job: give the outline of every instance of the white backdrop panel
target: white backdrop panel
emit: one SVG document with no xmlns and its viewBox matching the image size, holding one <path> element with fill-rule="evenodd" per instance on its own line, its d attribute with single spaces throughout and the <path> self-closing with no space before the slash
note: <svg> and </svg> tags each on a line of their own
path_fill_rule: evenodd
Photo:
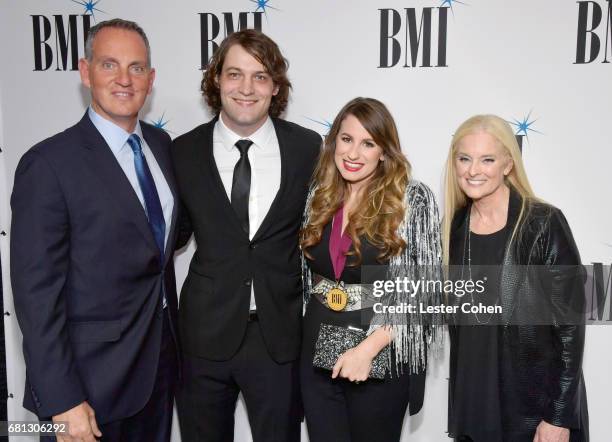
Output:
<svg viewBox="0 0 612 442">
<path fill-rule="evenodd" d="M 590 2 L 587 11 L 590 18 L 595 7 L 603 10 L 602 22 L 587 39 L 587 55 L 594 35 L 602 41 L 599 53 L 592 63 L 576 64 L 579 1 L 485 0 L 448 1 L 396 0 L 311 1 L 270 0 L 261 28 L 278 42 L 288 59 L 294 90 L 286 118 L 325 134 L 327 127 L 317 122 L 331 121 L 343 104 L 357 95 L 376 97 L 388 105 L 397 122 L 404 151 L 414 166 L 415 176 L 431 186 L 440 198 L 443 165 L 454 128 L 474 113 L 495 113 L 510 121 L 534 120 L 523 142 L 525 164 L 536 193 L 563 210 L 571 225 L 584 262 L 612 262 L 612 235 L 609 231 L 612 208 L 609 179 L 612 157 L 608 125 L 612 115 L 612 85 L 609 80 L 612 67 L 604 63 L 605 51 L 612 52 L 612 39 L 605 45 L 607 1 Z M 60 15 L 66 27 L 70 16 L 82 14 L 85 8 L 73 0 L 1 0 L 0 33 L 2 43 L 0 134 L 0 228 L 9 233 L 10 210 L 8 202 L 18 158 L 33 144 L 75 123 L 85 110 L 89 99 L 76 71 L 55 69 L 57 59 L 55 15 Z M 184 0 L 180 2 L 100 0 L 91 23 L 119 16 L 139 22 L 148 34 L 157 71 L 155 89 L 141 116 L 148 121 L 167 121 L 165 128 L 174 137 L 211 118 L 199 93 L 202 37 L 199 13 L 213 14 L 222 24 L 217 43 L 224 35 L 223 13 L 232 13 L 236 26 L 239 12 L 247 12 L 248 24 L 252 27 L 256 0 Z M 588 327 L 584 367 L 589 399 L 592 441 L 608 441 L 607 416 L 612 354 L 609 348 L 612 328 L 603 326 Z M 447 349 L 429 371 L 425 407 L 418 416 L 406 419 L 403 439 L 418 442 L 446 441 Z M 14 314 L 5 317 L 7 344 L 10 419 L 33 419 L 21 406 L 24 375 L 21 340 Z M 417 25 L 425 8 L 432 8 L 432 67 L 422 67 L 423 40 L 419 49 L 417 67 L 405 67 L 407 10 L 414 9 Z M 395 37 L 401 48 L 400 62 L 394 67 L 380 68 L 381 9 L 394 9 L 400 17 L 400 29 Z M 47 19 L 52 26 L 48 43 L 54 57 L 51 69 L 35 71 L 34 21 Z M 12 298 L 8 276 L 8 237 L 0 237 L 5 307 L 12 314 Z M 446 67 L 437 67 L 440 14 L 447 14 Z M 236 441 L 251 440 L 243 403 L 238 404 Z M 176 259 L 178 286 L 182 284 L 194 245 Z M 82 55 L 82 16 L 77 17 L 78 53 Z M 453 10 L 439 11 L 451 3 Z"/>
</svg>

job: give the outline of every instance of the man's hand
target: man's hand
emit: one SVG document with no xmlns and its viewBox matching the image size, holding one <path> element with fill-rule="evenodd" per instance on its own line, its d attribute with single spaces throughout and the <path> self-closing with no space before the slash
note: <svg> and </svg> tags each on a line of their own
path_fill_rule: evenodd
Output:
<svg viewBox="0 0 612 442">
<path fill-rule="evenodd" d="M 68 434 L 56 434 L 58 442 L 95 442 L 96 438 L 100 438 L 102 435 L 97 425 L 94 411 L 85 400 L 84 402 L 63 413 L 53 416 L 53 422 L 62 422 L 67 424 Z"/>
<path fill-rule="evenodd" d="M 536 431 L 533 442 L 569 442 L 570 432 L 568 428 L 559 427 L 548 423 L 542 420 L 536 429 Z"/>
</svg>

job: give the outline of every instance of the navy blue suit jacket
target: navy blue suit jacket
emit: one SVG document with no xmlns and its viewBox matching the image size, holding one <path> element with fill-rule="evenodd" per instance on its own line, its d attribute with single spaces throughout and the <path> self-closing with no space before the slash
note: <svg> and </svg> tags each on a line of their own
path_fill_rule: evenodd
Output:
<svg viewBox="0 0 612 442">
<path fill-rule="evenodd" d="M 65 411 L 86 400 L 95 410 L 98 423 L 105 423 L 133 415 L 144 406 L 152 391 L 160 349 L 163 312 L 161 306 L 162 286 L 165 290 L 171 322 L 176 325 L 177 300 L 172 254 L 178 202 L 174 176 L 169 155 L 170 138 L 165 132 L 141 121 L 143 135 L 164 174 L 175 200 L 164 264 L 160 265 L 159 251 L 142 205 L 115 157 L 99 132 L 86 114 L 76 125 L 32 147 L 22 158 L 17 168 L 12 198 L 11 275 L 16 313 L 23 335 L 23 347 L 27 373 L 24 406 L 41 417 L 48 417 Z"/>
</svg>

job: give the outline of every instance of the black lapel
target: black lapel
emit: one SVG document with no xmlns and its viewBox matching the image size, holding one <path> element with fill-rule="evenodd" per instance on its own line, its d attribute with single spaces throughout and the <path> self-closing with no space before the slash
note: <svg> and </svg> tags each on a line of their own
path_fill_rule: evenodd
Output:
<svg viewBox="0 0 612 442">
<path fill-rule="evenodd" d="M 516 225 L 521 208 L 522 202 L 521 196 L 510 186 L 510 193 L 507 222 L 508 234 L 508 238 L 505 249 L 503 264 L 500 281 L 500 293 L 502 308 L 502 321 L 504 325 L 508 325 L 513 317 L 513 313 L 517 306 L 517 295 L 520 289 L 520 285 L 524 282 L 527 275 L 525 267 L 519 262 L 520 258 L 517 255 L 517 240 L 512 241 L 512 234 Z"/>
<path fill-rule="evenodd" d="M 77 126 L 81 132 L 83 144 L 86 148 L 87 155 L 84 156 L 89 164 L 91 173 L 99 178 L 103 185 L 108 191 L 111 199 L 118 204 L 120 212 L 133 222 L 146 240 L 158 252 L 158 247 L 149 225 L 145 211 L 128 179 L 102 136 L 95 127 L 86 113 Z"/>
<path fill-rule="evenodd" d="M 214 127 L 219 117 L 218 115 L 212 120 L 203 126 L 199 135 L 195 146 L 200 165 L 199 169 L 203 173 L 202 177 L 208 181 L 208 185 L 204 187 L 210 190 L 210 194 L 217 200 L 218 206 L 222 207 L 225 214 L 223 219 L 228 220 L 234 224 L 234 230 L 241 232 L 240 234 L 248 240 L 248 232 L 245 232 L 232 206 L 222 181 L 220 175 L 214 156 L 213 147 L 213 141 Z"/>
<path fill-rule="evenodd" d="M 292 139 L 292 135 L 288 125 L 282 124 L 282 120 L 272 119 L 279 144 L 281 160 L 281 178 L 279 188 L 270 207 L 253 238 L 253 241 L 259 239 L 274 222 L 275 218 L 275 213 L 280 206 L 284 190 L 285 192 L 287 181 L 287 172 L 291 158 L 289 154 L 290 146 L 295 145 L 295 140 Z"/>
<path fill-rule="evenodd" d="M 516 254 L 516 241 L 511 242 L 513 231 L 519 216 L 522 202 L 520 195 L 510 186 L 510 193 L 507 220 L 508 238 L 506 243 L 501 273 L 499 293 L 500 293 L 500 301 L 503 309 L 502 314 L 502 321 L 504 325 L 508 325 L 512 318 L 513 313 L 517 306 L 516 299 L 520 284 L 524 281 L 526 274 L 524 270 L 524 266 L 519 265 L 519 258 Z M 462 244 L 466 241 L 464 229 L 458 229 L 468 222 L 468 214 L 471 209 L 471 200 L 467 205 L 457 211 L 453 219 L 451 230 L 451 237 L 455 244 Z M 461 252 L 455 250 L 454 255 Z"/>
<path fill-rule="evenodd" d="M 176 190 L 176 185 L 174 175 L 169 157 L 168 147 L 164 148 L 159 142 L 157 137 L 154 136 L 150 129 L 145 123 L 141 122 L 141 126 L 144 139 L 151 150 L 162 172 L 169 187 L 174 200 L 171 218 L 171 225 L 169 226 L 168 239 L 165 249 L 164 259 L 165 258 L 164 266 L 173 255 L 174 243 L 174 232 L 176 227 L 177 213 L 179 202 Z"/>
</svg>

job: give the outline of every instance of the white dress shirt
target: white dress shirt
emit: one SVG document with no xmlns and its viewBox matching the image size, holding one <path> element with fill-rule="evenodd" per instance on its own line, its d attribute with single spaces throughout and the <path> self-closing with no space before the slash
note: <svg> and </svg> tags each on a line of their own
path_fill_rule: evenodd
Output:
<svg viewBox="0 0 612 442">
<path fill-rule="evenodd" d="M 134 153 L 127 141 L 131 134 L 115 124 L 99 115 L 90 107 L 87 114 L 106 142 L 129 181 L 141 204 L 146 215 L 146 207 L 143 194 L 138 181 L 134 163 Z M 161 205 L 165 223 L 165 232 L 164 247 L 166 247 L 171 227 L 172 215 L 174 204 L 174 199 L 168 184 L 155 158 L 142 133 L 140 124 L 138 120 L 133 132 L 140 137 L 142 151 L 154 181 Z M 162 303 L 164 308 L 168 305 L 164 292 Z"/>
<path fill-rule="evenodd" d="M 280 147 L 272 121 L 269 117 L 259 129 L 248 137 L 243 137 L 235 133 L 224 124 L 221 115 L 214 127 L 213 136 L 213 155 L 228 198 L 231 202 L 231 192 L 234 168 L 240 157 L 240 153 L 235 143 L 242 139 L 247 139 L 253 142 L 248 151 L 248 156 L 251 167 L 251 180 L 249 200 L 249 239 L 253 238 L 269 210 L 274 199 L 280 187 L 281 169 Z M 256 310 L 253 284 L 251 284 L 251 295 L 250 310 Z"/>
<path fill-rule="evenodd" d="M 88 113 L 89 117 L 96 128 L 105 140 L 129 181 L 139 200 L 146 214 L 146 207 L 143 194 L 139 184 L 134 164 L 134 153 L 127 141 L 131 134 L 112 122 L 102 117 L 98 114 L 90 107 Z M 142 150 L 153 178 L 160 201 L 163 212 L 165 224 L 165 240 L 164 244 L 167 244 L 170 229 L 174 203 L 174 199 L 168 184 L 155 158 L 142 133 L 141 127 L 138 121 L 135 128 L 132 133 L 136 134 L 140 137 Z"/>
</svg>

